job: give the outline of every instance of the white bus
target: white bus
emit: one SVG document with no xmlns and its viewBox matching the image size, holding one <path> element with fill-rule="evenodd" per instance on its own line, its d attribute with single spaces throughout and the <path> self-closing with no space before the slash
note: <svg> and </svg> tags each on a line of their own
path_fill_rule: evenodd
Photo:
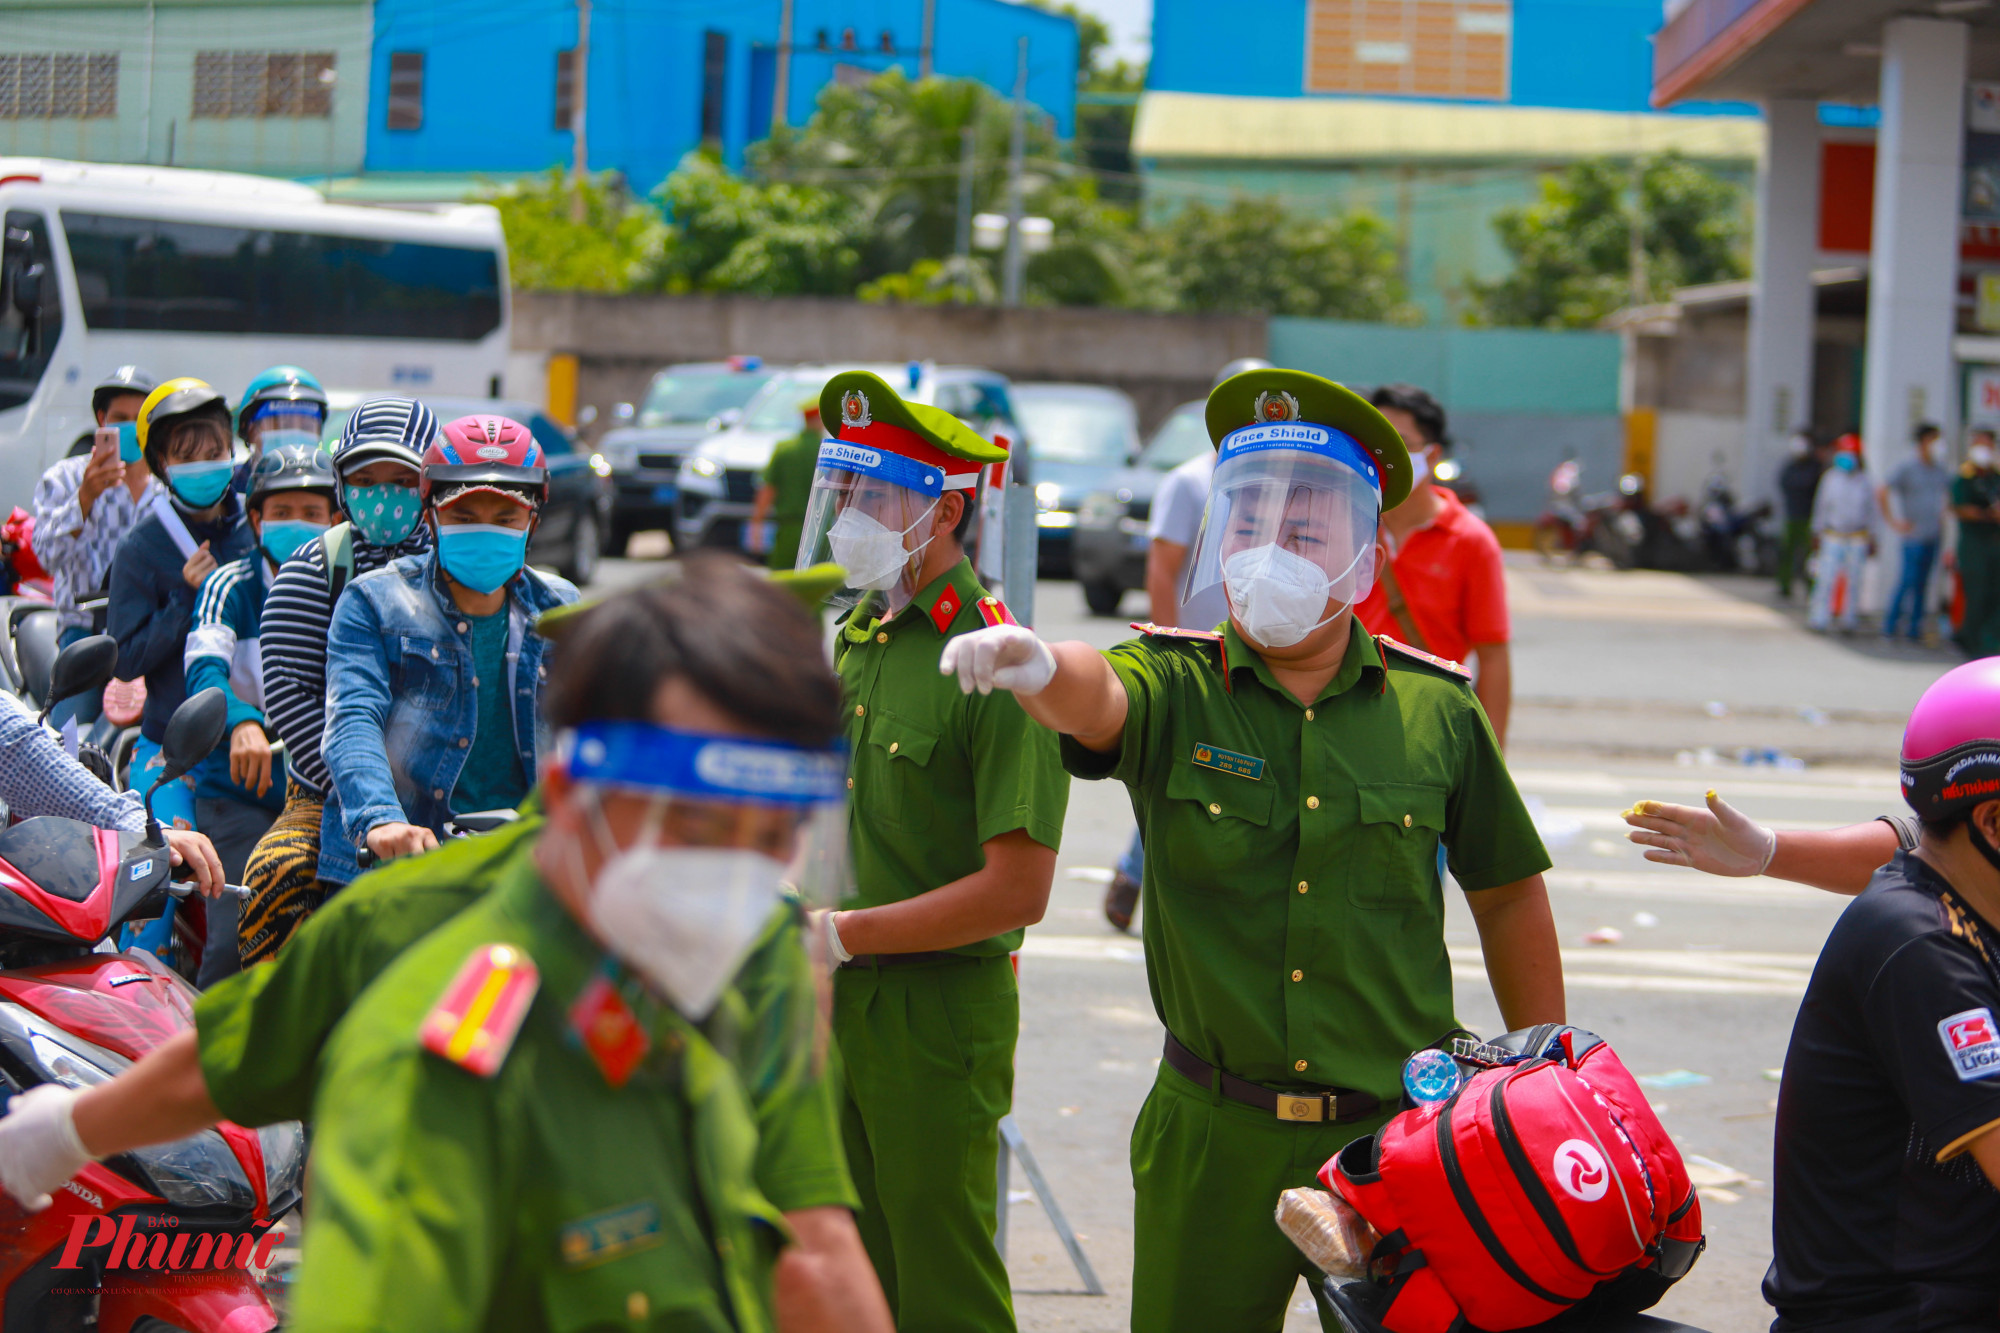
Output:
<svg viewBox="0 0 2000 1333">
<path fill-rule="evenodd" d="M 276 363 L 299 364 L 330 388 L 399 388 L 415 396 L 497 397 L 502 393 L 510 330 L 505 246 L 498 213 L 484 204 L 419 211 L 327 204 L 310 186 L 228 173 L 0 157 L 0 510 L 28 503 L 40 472 L 91 428 L 91 387 L 122 364 L 138 365 L 158 377 L 198 375 L 233 401 L 256 372 Z"/>
</svg>

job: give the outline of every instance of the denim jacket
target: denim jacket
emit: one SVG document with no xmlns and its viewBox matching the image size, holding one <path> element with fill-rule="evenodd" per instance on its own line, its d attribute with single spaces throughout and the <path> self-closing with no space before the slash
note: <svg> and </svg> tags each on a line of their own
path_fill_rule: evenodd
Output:
<svg viewBox="0 0 2000 1333">
<path fill-rule="evenodd" d="M 326 726 L 321 749 L 333 783 L 324 807 L 318 875 L 330 884 L 346 884 L 359 873 L 355 854 L 370 829 L 385 822 L 408 822 L 440 834 L 478 721 L 473 658 L 467 620 L 450 599 L 434 551 L 403 557 L 352 582 L 340 597 L 328 629 Z M 508 685 L 514 703 L 512 723 L 522 770 L 532 784 L 544 744 L 537 708 L 549 644 L 530 627 L 540 611 L 578 599 L 576 587 L 558 576 L 527 569 L 509 585 Z"/>
</svg>

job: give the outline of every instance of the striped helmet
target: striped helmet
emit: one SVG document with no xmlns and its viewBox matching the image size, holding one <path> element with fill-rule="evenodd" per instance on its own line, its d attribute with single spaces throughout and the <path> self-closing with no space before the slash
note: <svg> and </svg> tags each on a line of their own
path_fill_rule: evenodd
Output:
<svg viewBox="0 0 2000 1333">
<path fill-rule="evenodd" d="M 421 474 L 424 453 L 438 437 L 439 425 L 434 413 L 422 403 L 409 398 L 387 397 L 367 400 L 355 409 L 343 427 L 333 452 L 333 465 L 337 481 L 337 499 L 344 512 L 347 508 L 345 474 L 370 462 L 385 460 L 397 462 Z"/>
</svg>

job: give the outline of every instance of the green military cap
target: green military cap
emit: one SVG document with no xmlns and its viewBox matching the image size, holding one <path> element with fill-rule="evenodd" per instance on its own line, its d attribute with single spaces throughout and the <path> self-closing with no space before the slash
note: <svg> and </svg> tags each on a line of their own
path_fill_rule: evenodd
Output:
<svg viewBox="0 0 2000 1333">
<path fill-rule="evenodd" d="M 844 582 L 845 572 L 838 564 L 822 563 L 802 570 L 756 571 L 777 585 L 791 592 L 810 610 L 817 610 L 823 601 Z M 534 629 L 545 638 L 558 639 L 571 628 L 582 615 L 616 594 L 606 593 L 550 608 L 536 618 Z M 682 575 L 682 566 L 677 562 L 668 562 L 659 577 L 639 586 L 676 582 Z"/>
<path fill-rule="evenodd" d="M 1244 371 L 1223 381 L 1209 393 L 1204 417 L 1212 442 L 1219 446 L 1225 435 L 1246 426 L 1295 420 L 1330 427 L 1351 437 L 1376 460 L 1382 474 L 1382 509 L 1392 509 L 1407 498 L 1414 481 L 1407 448 L 1394 426 L 1360 395 L 1323 377 L 1296 370 L 1273 368 Z"/>
<path fill-rule="evenodd" d="M 879 376 L 867 371 L 845 371 L 830 378 L 819 398 L 822 423 L 838 438 L 897 453 L 938 468 L 946 474 L 946 489 L 959 489 L 976 482 L 978 467 L 1007 460 L 1008 451 L 985 439 L 949 413 L 930 405 L 907 402 Z"/>
</svg>

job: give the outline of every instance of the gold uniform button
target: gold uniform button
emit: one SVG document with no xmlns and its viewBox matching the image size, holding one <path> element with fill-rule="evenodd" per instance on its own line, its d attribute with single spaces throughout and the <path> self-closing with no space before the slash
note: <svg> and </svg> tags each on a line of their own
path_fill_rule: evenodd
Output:
<svg viewBox="0 0 2000 1333">
<path fill-rule="evenodd" d="M 1317 809 L 1319 806 L 1319 799 L 1315 796 L 1308 796 L 1306 803 L 1308 809 Z"/>
<path fill-rule="evenodd" d="M 1403 817 L 1403 825 L 1407 828 L 1412 826 L 1412 819 L 1411 815 L 1407 814 Z"/>
<path fill-rule="evenodd" d="M 1209 812 L 1213 815 L 1219 815 L 1221 807 L 1216 803 L 1211 803 L 1208 807 Z"/>
<path fill-rule="evenodd" d="M 1308 882 L 1304 881 L 1300 881 L 1297 885 L 1297 893 L 1304 894 L 1308 892 Z"/>
<path fill-rule="evenodd" d="M 1304 979 L 1302 970 L 1294 970 L 1291 974 L 1291 978 L 1293 982 L 1300 982 Z"/>
<path fill-rule="evenodd" d="M 1315 717 L 1315 713 L 1313 709 L 1309 708 L 1305 710 L 1305 719 L 1308 721 L 1312 721 Z"/>
<path fill-rule="evenodd" d="M 899 751 L 899 742 L 892 742 L 888 748 L 889 749 L 889 753 L 894 754 Z"/>
<path fill-rule="evenodd" d="M 650 1312 L 650 1301 L 644 1292 L 635 1291 L 629 1294 L 626 1301 L 626 1313 L 628 1318 L 634 1321 L 646 1320 Z"/>
<path fill-rule="evenodd" d="M 876 643 L 886 643 L 889 637 L 886 632 L 878 632 L 876 636 Z"/>
<path fill-rule="evenodd" d="M 1308 1066 L 1308 1061 L 1301 1059 L 1295 1062 L 1295 1070 L 1299 1072 L 1304 1072 Z"/>
<path fill-rule="evenodd" d="M 854 781 L 852 777 L 848 777 L 846 780 L 846 785 L 847 789 L 852 790 L 854 786 Z"/>
<path fill-rule="evenodd" d="M 865 715 L 865 705 L 856 704 L 854 711 L 854 716 L 860 717 Z"/>
</svg>

